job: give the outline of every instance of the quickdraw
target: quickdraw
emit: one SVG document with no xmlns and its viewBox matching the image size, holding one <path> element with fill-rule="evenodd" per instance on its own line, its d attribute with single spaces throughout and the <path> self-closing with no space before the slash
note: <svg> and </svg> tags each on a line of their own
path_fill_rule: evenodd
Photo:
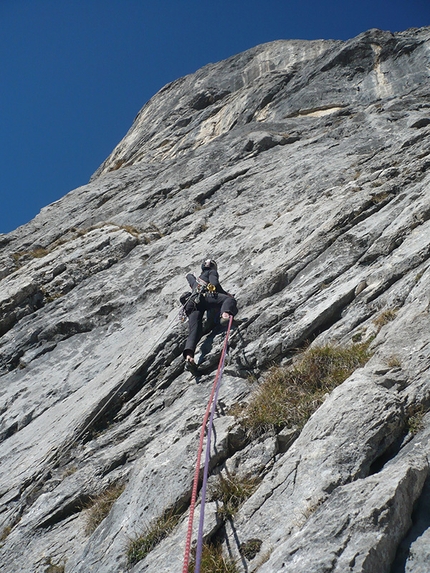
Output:
<svg viewBox="0 0 430 573">
<path fill-rule="evenodd" d="M 217 296 L 216 286 L 210 283 L 208 283 L 199 277 L 197 280 L 192 292 L 185 293 L 180 297 L 180 301 L 182 306 L 178 314 L 178 318 L 182 323 L 187 319 L 187 315 L 185 311 L 185 307 L 189 301 L 193 302 L 196 307 L 199 304 L 202 296 L 204 296 L 208 293 L 215 297 Z"/>
<path fill-rule="evenodd" d="M 208 293 L 214 296 L 216 293 L 216 287 L 210 283 L 206 283 L 206 282 L 199 278 L 191 296 L 191 298 L 196 306 L 200 302 L 202 295 L 203 297 Z"/>
</svg>

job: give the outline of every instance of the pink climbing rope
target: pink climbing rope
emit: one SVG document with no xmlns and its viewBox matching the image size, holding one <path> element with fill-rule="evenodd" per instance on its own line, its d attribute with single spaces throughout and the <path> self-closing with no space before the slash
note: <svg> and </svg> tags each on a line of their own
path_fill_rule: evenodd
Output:
<svg viewBox="0 0 430 573">
<path fill-rule="evenodd" d="M 204 491 L 202 487 L 202 504 L 197 544 L 195 573 L 199 573 L 202 548 L 204 509 L 208 468 L 210 453 L 210 443 L 211 431 L 218 393 L 224 368 L 225 358 L 227 350 L 229 335 L 234 316 L 230 316 L 230 318 L 217 371 L 203 421 L 201 429 L 194 476 L 187 533 L 184 556 L 183 568 L 182 573 L 188 573 L 191 549 L 191 544 L 193 524 L 200 470 L 201 457 L 205 432 L 209 416 L 212 410 L 211 420 L 208 432 L 206 455 L 207 461 L 205 464 L 203 480 Z"/>
<path fill-rule="evenodd" d="M 207 434 L 205 461 L 203 475 L 203 482 L 201 492 L 201 499 L 202 497 L 200 512 L 199 528 L 197 537 L 196 554 L 195 569 L 194 573 L 200 573 L 200 567 L 203 544 L 203 536 L 204 518 L 206 497 L 207 481 L 209 470 L 211 439 L 213 424 L 218 398 L 219 391 L 223 374 L 229 334 L 233 318 L 231 315 L 229 322 L 228 330 L 227 331 L 224 346 L 225 347 L 221 356 L 219 366 L 219 374 L 214 397 L 212 404 L 211 412 Z"/>
</svg>

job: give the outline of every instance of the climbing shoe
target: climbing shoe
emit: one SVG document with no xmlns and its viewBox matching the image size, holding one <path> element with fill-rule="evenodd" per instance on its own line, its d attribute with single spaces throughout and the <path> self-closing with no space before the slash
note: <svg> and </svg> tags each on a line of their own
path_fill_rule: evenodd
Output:
<svg viewBox="0 0 430 573">
<path fill-rule="evenodd" d="M 198 368 L 195 362 L 187 361 L 185 361 L 185 370 L 189 371 L 191 373 L 196 376 L 199 372 Z"/>
<path fill-rule="evenodd" d="M 227 313 L 223 313 L 223 314 L 220 319 L 220 325 L 223 326 L 227 325 L 229 323 L 230 319 L 230 315 Z"/>
</svg>

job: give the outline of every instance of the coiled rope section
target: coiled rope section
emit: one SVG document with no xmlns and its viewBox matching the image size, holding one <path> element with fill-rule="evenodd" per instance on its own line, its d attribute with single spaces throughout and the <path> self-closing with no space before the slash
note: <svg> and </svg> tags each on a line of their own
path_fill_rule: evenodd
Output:
<svg viewBox="0 0 430 573">
<path fill-rule="evenodd" d="M 221 384 L 228 344 L 228 340 L 234 316 L 230 316 L 227 331 L 225 337 L 224 344 L 217 371 L 201 428 L 192 492 L 184 557 L 183 568 L 182 573 L 188 573 L 190 557 L 193 524 L 200 470 L 201 456 L 203 448 L 204 436 L 210 414 L 210 420 L 207 435 L 205 463 L 203 473 L 202 496 L 199 527 L 197 540 L 196 555 L 196 561 L 194 573 L 199 573 L 203 542 L 203 535 L 204 513 L 206 497 L 206 487 L 208 474 L 210 454 L 210 444 L 213 422 L 219 389 Z"/>
</svg>

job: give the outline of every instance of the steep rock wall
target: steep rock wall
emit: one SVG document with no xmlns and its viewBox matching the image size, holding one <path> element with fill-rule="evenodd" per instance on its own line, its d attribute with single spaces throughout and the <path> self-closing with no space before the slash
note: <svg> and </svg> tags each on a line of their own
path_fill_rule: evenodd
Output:
<svg viewBox="0 0 430 573">
<path fill-rule="evenodd" d="M 168 509 L 177 508 L 183 515 L 177 527 L 131 571 L 177 571 L 181 566 L 199 429 L 224 334 L 206 337 L 200 350 L 205 373 L 197 382 L 184 371 L 181 356 L 187 326 L 177 322 L 178 295 L 186 288 L 185 275 L 209 255 L 217 259 L 223 286 L 238 297 L 242 322 L 234 331 L 215 424 L 212 471 L 256 475 L 263 481 L 230 522 L 219 521 L 216 501 L 209 504 L 205 534 L 218 537 L 241 571 L 419 572 L 428 570 L 429 450 L 429 294 L 430 210 L 428 137 L 430 133 L 430 30 L 426 28 L 394 34 L 373 29 L 349 41 L 281 41 L 267 44 L 203 69 L 164 88 L 141 110 L 129 132 L 88 183 L 43 210 L 33 221 L 0 239 L 0 391 L 2 396 L 0 415 L 0 561 L 5 572 L 48 572 L 64 566 L 66 572 L 118 572 L 127 570 L 127 543 Z M 372 359 L 333 391 L 301 430 L 289 437 L 272 431 L 254 439 L 244 433 L 229 407 L 246 402 L 271 364 L 288 364 L 304 344 L 347 344 L 355 340 L 371 341 Z M 87 504 L 116 481 L 126 485 L 109 514 L 92 534 L 86 532 Z M 408 431 L 408 421 L 417 410 L 423 412 L 418 433 Z M 242 549 L 258 539 L 256 555 Z"/>
</svg>

